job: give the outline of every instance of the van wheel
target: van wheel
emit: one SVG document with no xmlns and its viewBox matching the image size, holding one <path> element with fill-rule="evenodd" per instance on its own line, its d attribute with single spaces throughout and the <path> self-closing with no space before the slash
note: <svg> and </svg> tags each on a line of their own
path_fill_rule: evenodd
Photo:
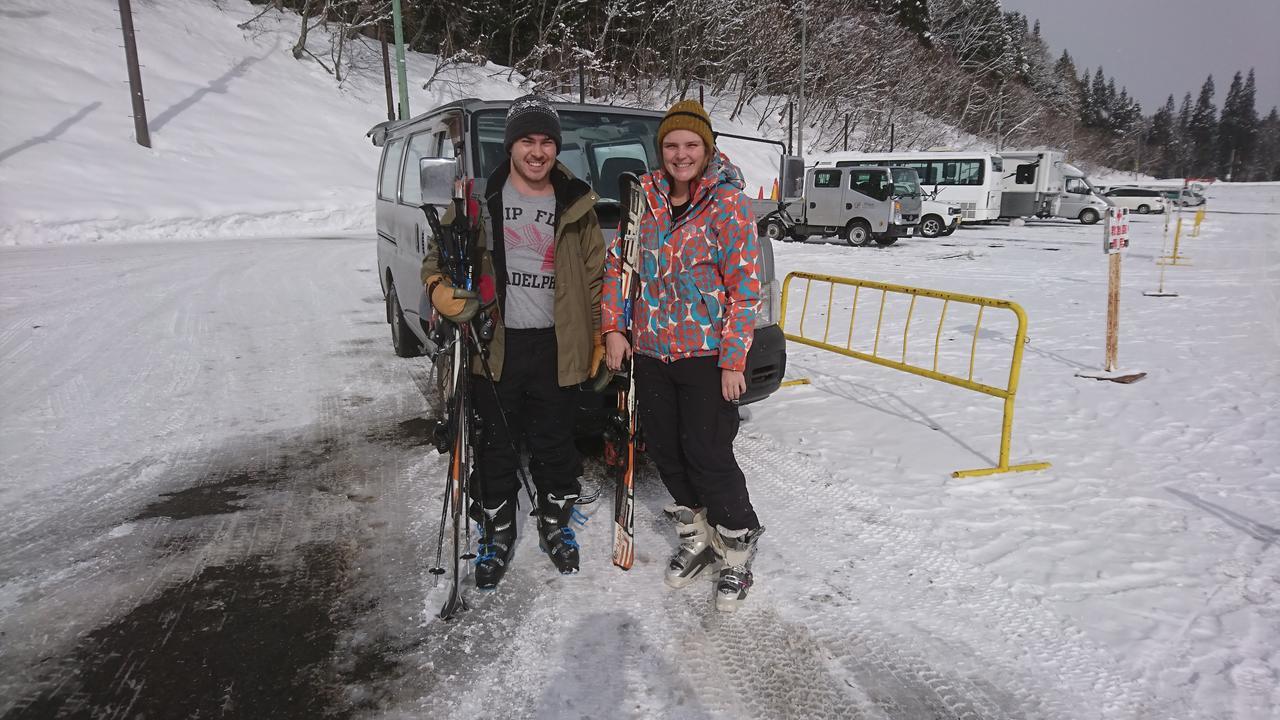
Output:
<svg viewBox="0 0 1280 720">
<path fill-rule="evenodd" d="M 1097 223 L 1101 217 L 1095 209 L 1087 208 L 1082 210 L 1078 219 L 1082 224 L 1091 225 Z"/>
<path fill-rule="evenodd" d="M 776 241 L 783 242 L 791 240 L 787 232 L 785 225 L 779 218 L 771 217 L 760 222 L 759 227 L 760 234 L 772 241 Z"/>
<path fill-rule="evenodd" d="M 941 235 L 946 227 L 941 217 L 929 213 L 919 222 L 919 231 L 921 236 L 927 238 L 935 238 Z"/>
<path fill-rule="evenodd" d="M 1150 213 L 1150 208 L 1147 204 L 1142 204 L 1137 207 L 1137 212 L 1144 215 Z"/>
<path fill-rule="evenodd" d="M 883 247 L 887 247 L 892 245 L 897 242 L 898 238 L 877 238 L 875 241 L 878 246 Z"/>
<path fill-rule="evenodd" d="M 845 231 L 845 239 L 851 246 L 860 247 L 868 246 L 873 240 L 873 238 L 870 226 L 864 221 L 859 219 L 851 220 Z"/>
<path fill-rule="evenodd" d="M 397 356 L 404 358 L 418 357 L 422 354 L 421 347 L 405 320 L 395 287 L 394 282 L 389 282 L 386 300 L 388 316 L 391 328 L 393 348 Z"/>
</svg>

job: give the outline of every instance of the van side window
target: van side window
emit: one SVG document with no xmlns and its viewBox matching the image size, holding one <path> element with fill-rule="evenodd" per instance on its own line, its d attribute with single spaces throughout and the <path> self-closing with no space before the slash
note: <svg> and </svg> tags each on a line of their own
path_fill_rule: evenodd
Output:
<svg viewBox="0 0 1280 720">
<path fill-rule="evenodd" d="M 1035 182 L 1037 168 L 1037 164 L 1033 163 L 1019 165 L 1016 169 L 1015 174 L 1015 184 L 1031 184 Z"/>
<path fill-rule="evenodd" d="M 814 171 L 813 182 L 815 188 L 839 188 L 839 183 L 840 171 L 832 170 L 827 170 L 823 171 Z"/>
<path fill-rule="evenodd" d="M 401 202 L 407 204 L 415 206 L 421 205 L 422 197 L 418 168 L 420 159 L 424 157 L 434 157 L 436 148 L 436 137 L 428 133 L 419 133 L 410 137 L 404 163 L 404 169 L 401 179 Z"/>
<path fill-rule="evenodd" d="M 397 138 L 387 143 L 384 150 L 378 186 L 378 195 L 380 199 L 395 201 L 398 173 L 401 166 L 401 158 L 404 142 L 404 138 Z"/>
</svg>

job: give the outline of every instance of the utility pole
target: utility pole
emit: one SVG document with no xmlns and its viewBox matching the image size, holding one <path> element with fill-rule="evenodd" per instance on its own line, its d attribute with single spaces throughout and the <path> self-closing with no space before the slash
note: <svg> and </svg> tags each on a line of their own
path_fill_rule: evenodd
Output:
<svg viewBox="0 0 1280 720">
<path fill-rule="evenodd" d="M 121 27 L 124 39 L 136 140 L 139 145 L 150 148 L 151 144 L 146 114 L 145 104 L 131 12 L 130 0 L 119 0 Z"/>
<path fill-rule="evenodd" d="M 805 69 L 807 34 L 807 3 L 802 1 L 801 6 L 802 17 L 800 67 L 799 102 L 797 132 L 796 155 L 803 156 L 803 130 L 805 114 Z"/>
<path fill-rule="evenodd" d="M 393 95 L 390 67 L 388 44 L 385 37 L 385 23 L 379 21 L 378 28 L 378 33 L 382 57 L 384 76 L 384 83 L 387 107 L 387 116 L 389 121 L 396 120 L 395 106 Z"/>
<path fill-rule="evenodd" d="M 399 91 L 399 100 L 398 119 L 403 120 L 407 119 L 410 115 L 407 84 L 407 77 L 403 36 L 403 26 L 401 8 L 401 0 L 393 0 L 393 15 L 394 37 L 396 48 L 396 60 Z"/>
</svg>

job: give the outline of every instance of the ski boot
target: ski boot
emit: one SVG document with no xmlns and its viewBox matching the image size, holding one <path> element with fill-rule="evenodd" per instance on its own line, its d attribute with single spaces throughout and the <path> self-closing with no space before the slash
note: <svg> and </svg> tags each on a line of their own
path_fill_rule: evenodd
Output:
<svg viewBox="0 0 1280 720">
<path fill-rule="evenodd" d="M 670 559 L 664 575 L 665 584 L 673 588 L 681 588 L 686 586 L 704 570 L 718 560 L 715 548 L 710 541 L 713 531 L 708 523 L 705 509 L 694 510 L 688 507 L 674 504 L 665 507 L 663 512 L 675 522 L 680 545 Z"/>
<path fill-rule="evenodd" d="M 549 557 L 561 574 L 573 574 L 579 571 L 579 547 L 570 523 L 574 516 L 577 494 L 573 494 L 557 497 L 549 493 L 539 497 L 539 506 L 537 512 L 537 520 L 540 547 Z"/>
<path fill-rule="evenodd" d="M 494 590 L 502 578 L 512 557 L 517 533 L 516 526 L 517 499 L 509 496 L 494 508 L 484 507 L 478 502 L 472 502 L 469 516 L 479 524 L 479 551 L 475 560 L 475 574 L 476 588 L 484 590 Z"/>
<path fill-rule="evenodd" d="M 751 565 L 756 552 L 756 546 L 759 536 L 764 533 L 764 528 L 730 530 L 717 526 L 713 540 L 721 557 L 724 561 L 724 566 L 720 571 L 716 586 L 715 601 L 717 611 L 733 612 L 746 598 L 753 581 Z"/>
</svg>

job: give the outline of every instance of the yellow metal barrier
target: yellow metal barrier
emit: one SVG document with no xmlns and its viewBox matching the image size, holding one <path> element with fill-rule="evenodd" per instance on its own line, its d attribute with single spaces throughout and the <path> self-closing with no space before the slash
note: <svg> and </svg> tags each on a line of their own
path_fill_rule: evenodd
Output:
<svg viewBox="0 0 1280 720">
<path fill-rule="evenodd" d="M 1192 235 L 1194 237 L 1199 237 L 1201 224 L 1205 216 L 1205 208 L 1201 207 L 1197 211 L 1194 218 L 1194 223 Z"/>
<path fill-rule="evenodd" d="M 1023 308 L 1011 301 L 813 273 L 791 272 L 784 279 L 780 312 L 782 329 L 788 340 L 968 389 L 1004 400 L 1003 417 L 998 466 L 952 472 L 953 477 L 967 477 L 1050 468 L 1048 461 L 1009 465 L 1009 453 L 1014 407 L 1026 334 L 1027 319 Z M 1002 388 L 974 381 L 974 367 L 983 313 L 986 308 L 1010 310 L 1017 319 L 1017 327 L 1007 384 Z M 968 375 L 963 377 L 938 370 L 940 345 L 948 309 L 954 302 L 978 307 L 969 354 Z M 943 300 L 935 337 L 932 366 L 927 368 L 907 362 L 907 348 L 910 329 L 918 298 Z M 903 333 L 900 359 L 890 359 L 879 355 L 887 299 L 891 293 L 910 297 Z M 864 289 L 880 294 L 874 339 L 870 354 L 852 348 L 859 299 Z M 836 286 L 853 288 L 847 339 L 843 346 L 829 342 Z M 825 320 L 821 339 L 805 335 L 805 323 L 815 283 L 828 285 L 826 294 L 819 291 L 819 298 L 825 295 Z M 804 296 L 796 332 L 789 332 L 787 326 L 792 280 L 804 280 Z"/>
</svg>

